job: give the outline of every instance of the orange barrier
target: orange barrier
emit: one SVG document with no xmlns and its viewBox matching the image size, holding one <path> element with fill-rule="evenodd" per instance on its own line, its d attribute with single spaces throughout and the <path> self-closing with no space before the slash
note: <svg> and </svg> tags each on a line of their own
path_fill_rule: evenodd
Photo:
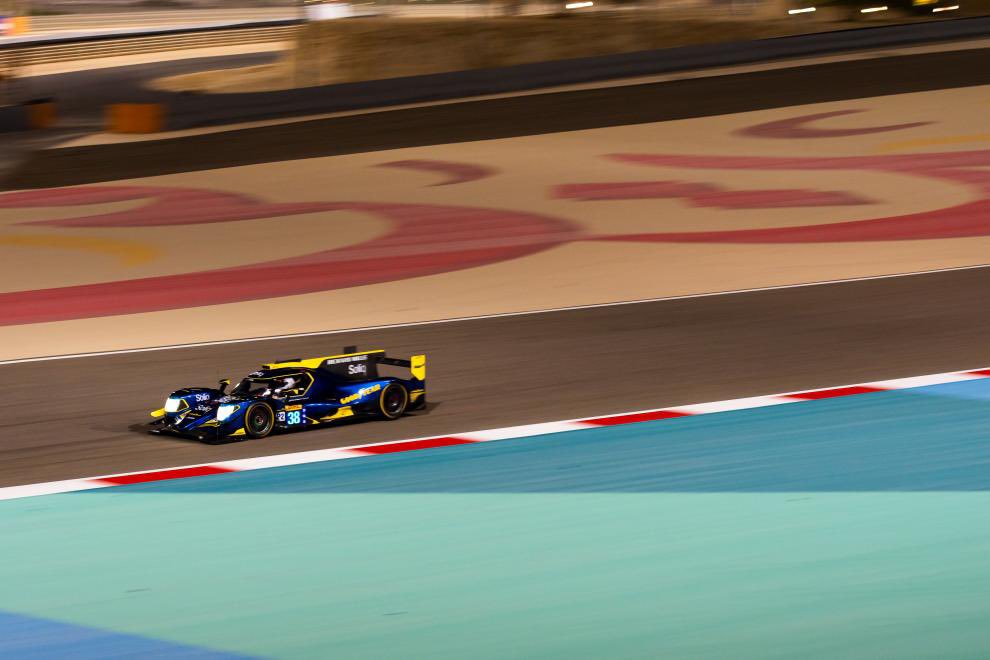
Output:
<svg viewBox="0 0 990 660">
<path fill-rule="evenodd" d="M 10 19 L 9 35 L 14 36 L 24 35 L 30 32 L 30 17 L 26 16 L 17 16 Z"/>
<path fill-rule="evenodd" d="M 49 128 L 55 125 L 57 121 L 57 106 L 54 100 L 45 98 L 33 100 L 20 104 L 0 107 L 0 133 Z"/>
<path fill-rule="evenodd" d="M 26 16 L 0 16 L 0 36 L 20 36 L 28 33 L 30 26 L 30 18 Z"/>
<path fill-rule="evenodd" d="M 27 116 L 27 124 L 29 128 L 36 129 L 40 129 L 49 128 L 55 125 L 57 120 L 57 107 L 54 101 L 45 100 L 47 101 L 32 102 L 25 105 Z"/>
<path fill-rule="evenodd" d="M 152 133 L 161 131 L 164 127 L 165 109 L 162 104 L 143 103 L 123 103 L 107 105 L 105 109 L 106 131 L 116 133 Z"/>
</svg>

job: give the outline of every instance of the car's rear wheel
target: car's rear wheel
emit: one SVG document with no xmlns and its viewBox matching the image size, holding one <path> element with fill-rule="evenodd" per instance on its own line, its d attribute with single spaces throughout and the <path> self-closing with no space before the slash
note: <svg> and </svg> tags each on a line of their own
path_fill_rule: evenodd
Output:
<svg viewBox="0 0 990 660">
<path fill-rule="evenodd" d="M 380 415 L 383 419 L 390 420 L 399 419 L 405 412 L 409 402 L 409 394 L 405 387 L 396 383 L 391 383 L 383 390 L 379 400 L 379 405 Z"/>
<path fill-rule="evenodd" d="M 273 429 L 274 425 L 274 413 L 269 404 L 262 402 L 257 402 L 250 405 L 245 412 L 244 421 L 244 428 L 247 435 L 252 438 L 263 438 L 269 435 Z"/>
</svg>

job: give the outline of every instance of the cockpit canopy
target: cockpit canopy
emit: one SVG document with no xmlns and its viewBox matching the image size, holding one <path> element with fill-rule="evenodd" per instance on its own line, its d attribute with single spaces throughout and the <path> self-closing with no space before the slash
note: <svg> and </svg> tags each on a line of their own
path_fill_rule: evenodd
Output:
<svg viewBox="0 0 990 660">
<path fill-rule="evenodd" d="M 278 398 L 292 396 L 298 396 L 304 394 L 313 380 L 308 373 L 294 373 L 281 375 L 263 376 L 250 376 L 240 381 L 232 391 L 230 395 L 247 398 L 261 398 L 270 396 Z"/>
</svg>

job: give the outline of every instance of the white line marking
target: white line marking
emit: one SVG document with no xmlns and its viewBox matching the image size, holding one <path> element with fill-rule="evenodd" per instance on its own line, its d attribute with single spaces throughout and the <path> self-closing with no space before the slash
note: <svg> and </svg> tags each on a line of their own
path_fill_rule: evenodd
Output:
<svg viewBox="0 0 990 660">
<path fill-rule="evenodd" d="M 552 422 L 515 426 L 483 431 L 456 434 L 454 437 L 482 442 L 550 434 L 592 428 L 597 428 L 593 425 L 577 422 L 565 422 Z"/>
<path fill-rule="evenodd" d="M 365 456 L 369 454 L 350 448 L 334 448 L 332 449 L 318 450 L 277 455 L 225 461 L 216 465 L 238 471 L 268 468 L 345 459 Z"/>
<path fill-rule="evenodd" d="M 44 495 L 56 494 L 108 487 L 112 484 L 103 484 L 87 479 L 74 479 L 61 481 L 6 487 L 0 488 L 0 500 L 15 499 Z"/>
<path fill-rule="evenodd" d="M 986 377 L 961 373 L 950 373 L 925 376 L 912 377 L 873 382 L 868 385 L 888 389 L 906 389 L 958 382 L 982 379 Z"/>
<path fill-rule="evenodd" d="M 483 320 L 565 312 L 611 307 L 744 294 L 851 283 L 981 269 L 990 267 L 990 263 L 909 272 L 868 276 L 712 292 L 631 300 L 512 312 L 508 312 L 391 324 L 268 336 L 199 342 L 149 347 L 12 359 L 0 361 L 1 366 L 50 361 L 120 355 L 182 349 L 333 335 L 340 334 Z"/>
<path fill-rule="evenodd" d="M 799 401 L 799 400 L 776 395 L 743 398 L 665 408 L 665 410 L 693 415 L 697 415 L 779 405 Z"/>
</svg>

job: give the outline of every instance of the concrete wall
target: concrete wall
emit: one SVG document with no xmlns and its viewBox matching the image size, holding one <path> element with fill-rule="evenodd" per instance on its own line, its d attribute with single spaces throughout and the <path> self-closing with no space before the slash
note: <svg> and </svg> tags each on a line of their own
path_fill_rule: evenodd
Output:
<svg viewBox="0 0 990 660">
<path fill-rule="evenodd" d="M 563 17 L 502 17 L 467 21 L 459 19 L 409 19 L 369 18 L 310 23 L 301 30 L 297 48 L 288 56 L 302 86 L 381 79 L 464 70 L 502 67 L 522 64 L 654 50 L 693 44 L 741 41 L 809 32 L 809 24 L 795 21 L 755 21 L 659 20 L 648 14 L 632 16 L 571 15 Z"/>
<path fill-rule="evenodd" d="M 444 99 L 453 99 L 570 84 L 642 76 L 879 48 L 886 48 L 963 39 L 986 38 L 990 33 L 990 17 L 857 29 L 789 37 L 689 45 L 596 56 L 527 63 L 483 69 L 478 68 L 351 82 L 339 82 L 282 91 L 220 94 L 173 94 L 167 102 L 167 129 L 180 129 L 234 122 L 380 107 Z M 974 84 L 973 72 L 946 71 L 940 79 L 920 80 L 915 91 L 954 86 L 949 80 L 954 75 L 965 73 L 968 86 Z M 884 95 L 885 81 L 868 77 L 862 95 Z M 983 67 L 978 73 L 990 78 L 990 67 Z M 419 64 L 435 66 L 440 57 Z M 869 72 L 870 66 L 856 65 L 856 70 Z"/>
</svg>

